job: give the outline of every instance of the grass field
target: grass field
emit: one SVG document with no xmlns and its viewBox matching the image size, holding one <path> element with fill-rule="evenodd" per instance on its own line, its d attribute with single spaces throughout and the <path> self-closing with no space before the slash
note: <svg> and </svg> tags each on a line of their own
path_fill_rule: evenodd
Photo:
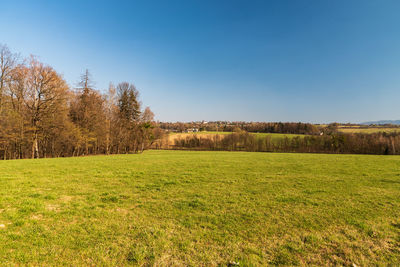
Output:
<svg viewBox="0 0 400 267">
<path fill-rule="evenodd" d="M 263 137 L 270 136 L 272 141 L 285 138 L 286 137 L 290 139 L 296 137 L 303 137 L 306 135 L 296 134 L 289 134 L 271 133 L 251 133 L 259 137 Z"/>
<path fill-rule="evenodd" d="M 345 128 L 339 128 L 340 133 L 341 132 L 348 133 L 365 133 L 369 134 L 370 133 L 385 132 L 389 133 L 394 132 L 400 132 L 400 128 L 392 128 L 378 127 L 360 128 L 347 128 L 343 127 Z"/>
<path fill-rule="evenodd" d="M 231 132 L 219 132 L 205 131 L 201 131 L 203 132 L 185 133 L 173 133 L 169 135 L 170 140 L 172 141 L 177 138 L 183 138 L 185 137 L 194 135 L 204 137 L 204 138 L 211 137 L 214 135 L 228 135 L 233 133 Z M 290 134 L 270 133 L 249 133 L 255 135 L 258 137 L 262 138 L 268 136 L 270 136 L 272 141 L 273 141 L 285 138 L 285 137 L 290 138 L 299 137 L 303 137 L 306 135 L 294 134 Z"/>
<path fill-rule="evenodd" d="M 275 264 L 293 265 L 300 264 L 325 265 L 400 265 L 400 157 L 394 156 L 293 154 L 228 152 L 148 151 L 143 154 L 54 159 L 0 161 L 0 262 L 4 265 L 119 265 L 226 265 L 237 261 L 241 266 Z"/>
</svg>

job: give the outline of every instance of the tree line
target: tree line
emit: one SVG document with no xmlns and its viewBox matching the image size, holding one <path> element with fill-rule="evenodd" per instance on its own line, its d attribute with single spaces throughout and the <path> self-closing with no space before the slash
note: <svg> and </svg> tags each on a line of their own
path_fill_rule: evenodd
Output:
<svg viewBox="0 0 400 267">
<path fill-rule="evenodd" d="M 303 134 L 312 135 L 319 134 L 324 131 L 324 127 L 319 127 L 315 125 L 309 123 L 293 122 L 236 122 L 218 121 L 213 122 L 173 122 L 158 122 L 158 126 L 162 129 L 172 132 L 184 132 L 190 129 L 197 129 L 200 131 L 213 131 L 232 132 L 238 128 L 247 132 L 270 133 L 298 134 Z"/>
<path fill-rule="evenodd" d="M 122 82 L 115 86 L 111 83 L 107 93 L 102 93 L 94 88 L 90 73 L 86 71 L 80 78 L 77 88 L 70 88 L 62 76 L 50 66 L 43 63 L 33 56 L 27 59 L 21 59 L 19 55 L 11 52 L 7 46 L 0 44 L 0 158 L 8 159 L 77 156 L 94 154 L 135 153 L 140 152 L 149 147 L 160 133 L 153 121 L 154 115 L 148 106 L 143 110 L 139 97 L 139 92 L 133 84 Z"/>
<path fill-rule="evenodd" d="M 271 136 L 260 137 L 245 131 L 237 131 L 228 135 L 215 135 L 211 137 L 203 137 L 200 135 L 193 135 L 175 139 L 173 149 L 206 150 L 243 151 L 260 152 L 285 152 L 308 153 L 324 153 L 347 154 L 366 154 L 389 155 L 400 155 L 400 133 L 397 132 L 389 133 L 382 132 L 369 134 L 357 133 L 343 133 L 337 132 L 326 135 L 309 135 L 292 137 L 276 138 L 272 139 Z"/>
</svg>

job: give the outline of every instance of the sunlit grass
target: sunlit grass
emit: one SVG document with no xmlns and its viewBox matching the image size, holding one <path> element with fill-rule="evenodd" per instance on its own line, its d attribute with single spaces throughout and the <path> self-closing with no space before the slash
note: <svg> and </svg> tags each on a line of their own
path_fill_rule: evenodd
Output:
<svg viewBox="0 0 400 267">
<path fill-rule="evenodd" d="M 396 132 L 400 132 L 400 128 L 394 128 L 376 127 L 372 127 L 370 128 L 339 128 L 340 133 L 341 132 L 348 133 L 373 133 L 384 132 L 389 133 Z"/>
<path fill-rule="evenodd" d="M 212 137 L 215 135 L 229 135 L 233 133 L 231 132 L 202 131 L 201 132 L 185 133 L 170 133 L 170 140 L 173 140 L 177 138 L 183 138 L 195 135 L 197 136 L 201 136 L 203 138 Z M 263 137 L 270 136 L 272 141 L 273 140 L 277 140 L 286 138 L 303 137 L 306 135 L 295 134 L 291 134 L 271 133 L 248 133 L 256 136 L 261 138 Z"/>
<path fill-rule="evenodd" d="M 296 154 L 228 152 L 149 151 L 143 154 L 54 159 L 0 161 L 0 226 L 0 257 L 2 265 L 119 265 L 225 265 L 238 261 L 241 266 L 274 264 L 355 265 L 398 265 L 400 261 L 400 157 L 392 156 Z"/>
</svg>

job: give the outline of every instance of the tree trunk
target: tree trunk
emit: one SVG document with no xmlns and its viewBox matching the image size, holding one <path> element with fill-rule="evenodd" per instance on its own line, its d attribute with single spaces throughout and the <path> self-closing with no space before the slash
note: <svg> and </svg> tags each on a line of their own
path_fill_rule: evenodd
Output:
<svg viewBox="0 0 400 267">
<path fill-rule="evenodd" d="M 32 157 L 33 159 L 38 158 L 39 158 L 39 154 L 38 141 L 38 136 L 36 132 L 34 135 L 34 137 L 32 145 Z"/>
</svg>

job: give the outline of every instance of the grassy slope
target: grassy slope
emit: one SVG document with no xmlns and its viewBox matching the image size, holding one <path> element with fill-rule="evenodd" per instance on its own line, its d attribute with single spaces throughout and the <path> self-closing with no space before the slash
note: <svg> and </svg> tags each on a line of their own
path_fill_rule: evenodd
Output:
<svg viewBox="0 0 400 267">
<path fill-rule="evenodd" d="M 400 157 L 391 156 L 288 154 L 225 152 L 149 151 L 140 155 L 99 156 L 78 158 L 0 161 L 0 223 L 6 226 L 0 229 L 0 261 L 4 264 L 28 263 L 44 265 L 117 265 L 154 263 L 163 265 L 168 264 L 215 265 L 238 261 L 243 265 L 272 263 L 277 264 L 347 264 L 400 263 Z"/>
</svg>

